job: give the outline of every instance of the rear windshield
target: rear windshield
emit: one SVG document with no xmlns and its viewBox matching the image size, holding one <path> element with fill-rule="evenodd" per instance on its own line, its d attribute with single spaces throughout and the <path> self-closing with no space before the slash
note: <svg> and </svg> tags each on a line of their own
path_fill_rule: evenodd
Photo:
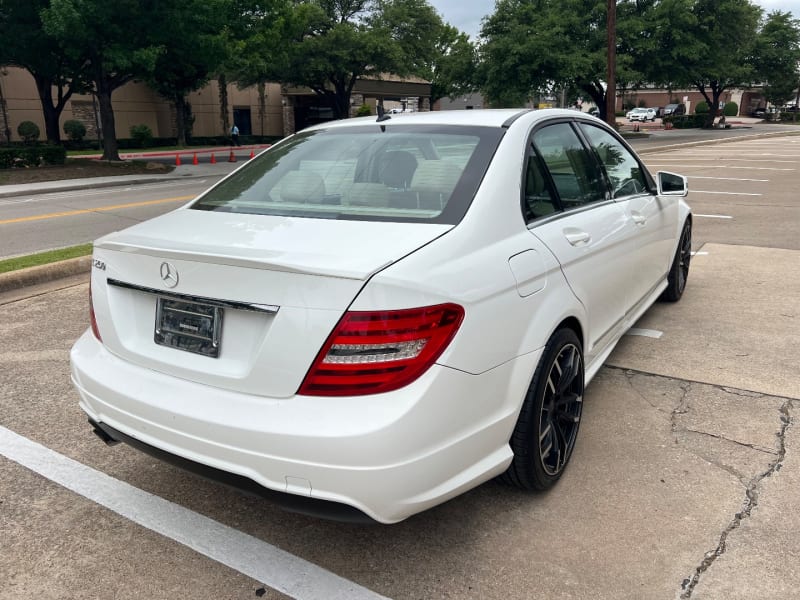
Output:
<svg viewBox="0 0 800 600">
<path fill-rule="evenodd" d="M 190 207 L 194 209 L 240 213 L 354 220 L 416 221 L 455 224 L 462 218 L 470 204 L 504 131 L 500 128 L 453 126 L 417 126 L 382 123 L 369 128 L 364 126 L 318 130 L 297 134 L 260 155 L 245 167 L 213 189 Z"/>
</svg>

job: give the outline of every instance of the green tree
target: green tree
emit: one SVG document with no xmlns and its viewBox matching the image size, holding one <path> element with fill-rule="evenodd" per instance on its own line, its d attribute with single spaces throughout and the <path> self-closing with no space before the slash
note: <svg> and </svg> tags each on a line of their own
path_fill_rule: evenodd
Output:
<svg viewBox="0 0 800 600">
<path fill-rule="evenodd" d="M 603 0 L 498 0 L 494 13 L 485 20 L 481 33 L 483 43 L 480 49 L 479 79 L 482 88 L 492 105 L 505 106 L 523 104 L 535 95 L 565 89 L 589 96 L 604 115 L 606 106 L 605 81 L 607 74 L 607 35 L 606 31 L 607 3 Z M 620 2 L 617 11 L 617 83 L 623 88 L 640 83 L 643 77 L 636 55 L 644 54 L 650 40 L 641 33 L 647 29 L 642 25 L 653 2 L 643 0 L 638 2 Z"/>
<path fill-rule="evenodd" d="M 761 9 L 747 0 L 692 0 L 689 4 L 691 16 L 684 19 L 685 30 L 682 35 L 691 41 L 690 47 L 681 49 L 673 47 L 672 52 L 676 59 L 671 69 L 677 82 L 686 82 L 698 89 L 712 110 L 708 114 L 704 126 L 711 128 L 722 93 L 730 88 L 748 85 L 754 76 L 754 55 Z"/>
<path fill-rule="evenodd" d="M 11 65 L 25 68 L 34 79 L 41 105 L 45 124 L 45 132 L 48 142 L 55 144 L 60 143 L 59 119 L 66 104 L 75 91 L 80 91 L 86 87 L 84 63 L 65 54 L 59 42 L 45 32 L 39 13 L 50 4 L 48 0 L 0 0 L 0 14 L 2 18 L 2 30 L 14 33 L 3 37 L 3 41 L 0 45 L 0 65 Z"/>
<path fill-rule="evenodd" d="M 793 96 L 800 77 L 797 66 L 800 62 L 800 21 L 792 17 L 791 13 L 779 11 L 771 11 L 765 20 L 758 35 L 755 54 L 755 78 L 763 83 L 766 100 L 775 105 L 782 105 Z"/>
<path fill-rule="evenodd" d="M 135 78 L 148 78 L 153 72 L 158 58 L 164 49 L 159 43 L 167 37 L 165 33 L 176 24 L 161 19 L 159 15 L 165 6 L 179 1 L 137 0 L 50 0 L 50 6 L 40 11 L 45 31 L 58 40 L 66 56 L 85 65 L 99 104 L 103 141 L 103 160 L 119 160 L 112 96 L 115 90 Z"/>
<path fill-rule="evenodd" d="M 422 71 L 421 76 L 431 82 L 431 104 L 440 98 L 460 96 L 477 90 L 476 79 L 477 50 L 467 34 L 448 24 L 442 24 L 436 43 L 436 49 L 432 60 Z"/>
<path fill-rule="evenodd" d="M 222 31 L 227 4 L 226 0 L 184 0 L 180 2 L 165 2 L 158 17 L 171 25 L 168 29 L 158 28 L 153 32 L 166 35 L 162 40 L 153 39 L 162 49 L 156 59 L 154 70 L 147 81 L 154 90 L 173 104 L 175 110 L 178 145 L 186 145 L 187 121 L 190 112 L 185 96 L 206 84 L 210 76 L 222 63 L 225 57 L 225 40 Z"/>
</svg>

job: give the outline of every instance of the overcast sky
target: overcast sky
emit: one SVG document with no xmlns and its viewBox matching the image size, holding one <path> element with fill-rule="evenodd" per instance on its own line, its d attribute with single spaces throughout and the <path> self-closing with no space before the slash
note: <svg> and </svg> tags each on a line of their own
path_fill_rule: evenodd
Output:
<svg viewBox="0 0 800 600">
<path fill-rule="evenodd" d="M 495 0 L 428 0 L 431 5 L 435 7 L 447 22 L 467 33 L 474 39 L 478 34 L 482 18 L 494 11 Z M 792 12 L 795 17 L 800 18 L 800 0 L 755 0 L 755 3 L 763 7 L 766 11 L 779 10 Z"/>
</svg>

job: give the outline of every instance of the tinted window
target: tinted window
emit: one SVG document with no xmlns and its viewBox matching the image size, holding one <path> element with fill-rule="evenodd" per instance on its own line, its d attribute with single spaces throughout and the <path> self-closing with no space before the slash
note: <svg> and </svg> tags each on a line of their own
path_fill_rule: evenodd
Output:
<svg viewBox="0 0 800 600">
<path fill-rule="evenodd" d="M 642 167 L 635 157 L 610 133 L 596 126 L 582 123 L 580 126 L 597 154 L 606 171 L 612 187 L 612 198 L 618 198 L 648 192 L 648 188 Z"/>
<path fill-rule="evenodd" d="M 240 213 L 364 220 L 425 221 L 456 224 L 466 211 L 503 133 L 501 128 L 384 125 L 372 127 L 336 128 L 302 133 L 269 150 L 199 200 L 192 208 Z"/>
<path fill-rule="evenodd" d="M 525 176 L 524 199 L 523 207 L 526 221 L 534 220 L 554 213 L 560 210 L 544 172 L 540 158 L 533 151 L 528 160 Z"/>
<path fill-rule="evenodd" d="M 544 127 L 534 134 L 533 142 L 544 162 L 555 187 L 562 206 L 567 209 L 606 199 L 606 185 L 598 165 L 583 145 L 569 123 L 560 123 Z"/>
</svg>

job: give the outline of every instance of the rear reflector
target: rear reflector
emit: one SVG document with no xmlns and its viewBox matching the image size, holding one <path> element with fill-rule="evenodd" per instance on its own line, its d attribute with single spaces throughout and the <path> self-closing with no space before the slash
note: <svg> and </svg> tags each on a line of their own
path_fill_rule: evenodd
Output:
<svg viewBox="0 0 800 600">
<path fill-rule="evenodd" d="M 102 339 L 100 335 L 93 306 L 93 299 L 91 283 L 91 279 L 90 277 L 89 294 L 89 303 L 90 323 L 92 331 L 97 340 L 102 342 Z"/>
<path fill-rule="evenodd" d="M 346 396 L 382 393 L 397 389 L 415 380 L 431 366 L 451 341 L 463 319 L 464 309 L 452 303 L 427 307 L 390 311 L 361 312 L 353 311 L 345 313 L 314 361 L 298 392 L 302 395 L 327 396 Z"/>
</svg>

